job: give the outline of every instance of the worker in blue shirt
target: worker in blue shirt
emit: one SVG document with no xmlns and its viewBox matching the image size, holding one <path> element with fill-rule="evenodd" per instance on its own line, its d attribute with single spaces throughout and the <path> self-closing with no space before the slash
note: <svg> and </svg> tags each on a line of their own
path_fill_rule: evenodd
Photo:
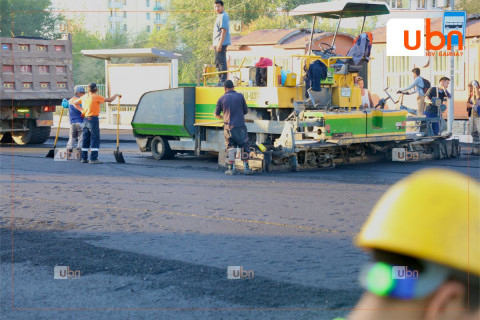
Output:
<svg viewBox="0 0 480 320">
<path fill-rule="evenodd" d="M 414 93 L 418 91 L 417 102 L 417 115 L 422 116 L 424 115 L 425 107 L 425 90 L 424 92 L 425 84 L 424 80 L 420 75 L 420 69 L 415 67 L 412 71 L 414 79 L 414 82 L 410 85 L 404 88 L 399 90 L 397 93 L 402 93 L 411 89 L 415 87 Z"/>
<path fill-rule="evenodd" d="M 82 110 L 81 106 L 77 108 L 74 104 L 77 100 L 85 94 L 85 90 L 83 86 L 76 86 L 74 91 L 76 95 L 69 100 L 69 114 L 70 126 L 69 139 L 67 144 L 67 148 L 69 152 L 73 151 L 74 144 L 78 141 L 77 150 L 81 150 L 82 143 L 83 123 L 84 118 L 82 116 Z"/>
<path fill-rule="evenodd" d="M 230 23 L 228 14 L 224 10 L 224 5 L 223 1 L 219 0 L 215 0 L 214 5 L 214 9 L 217 14 L 213 30 L 213 45 L 215 52 L 215 63 L 217 71 L 227 71 L 227 67 L 226 50 L 227 46 L 231 44 L 230 33 L 230 29 L 229 25 Z M 218 86 L 222 86 L 227 78 L 227 74 L 222 72 L 219 76 L 219 81 Z"/>
</svg>

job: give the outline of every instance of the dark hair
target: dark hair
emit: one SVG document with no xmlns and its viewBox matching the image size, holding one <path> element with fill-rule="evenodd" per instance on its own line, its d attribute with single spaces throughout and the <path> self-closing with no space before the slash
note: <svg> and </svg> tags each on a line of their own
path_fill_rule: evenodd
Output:
<svg viewBox="0 0 480 320">
<path fill-rule="evenodd" d="M 419 68 L 415 68 L 410 71 L 414 72 L 418 77 L 420 74 L 420 69 Z"/>
<path fill-rule="evenodd" d="M 224 87 L 228 89 L 234 88 L 234 85 L 232 81 L 230 80 L 226 80 L 224 83 Z"/>
<path fill-rule="evenodd" d="M 97 84 L 95 83 L 90 83 L 88 86 L 89 92 L 96 92 L 97 90 Z"/>
<path fill-rule="evenodd" d="M 464 285 L 466 291 L 464 302 L 465 306 L 469 307 L 469 311 L 474 312 L 480 308 L 480 277 L 472 273 L 468 273 L 449 267 L 448 267 L 450 275 L 449 279 L 460 283 Z M 393 265 L 407 266 L 410 269 L 414 269 L 419 271 L 420 277 L 424 270 L 424 266 L 421 260 L 419 259 L 399 254 L 379 249 L 373 249 L 372 256 L 373 254 L 373 260 L 379 262 L 384 262 Z"/>
<path fill-rule="evenodd" d="M 220 4 L 223 8 L 224 4 L 223 1 L 219 0 L 215 0 L 214 4 L 215 3 L 216 4 Z"/>
<path fill-rule="evenodd" d="M 451 80 L 447 77 L 444 77 L 440 78 L 439 82 L 446 80 L 446 81 L 450 81 Z"/>
</svg>

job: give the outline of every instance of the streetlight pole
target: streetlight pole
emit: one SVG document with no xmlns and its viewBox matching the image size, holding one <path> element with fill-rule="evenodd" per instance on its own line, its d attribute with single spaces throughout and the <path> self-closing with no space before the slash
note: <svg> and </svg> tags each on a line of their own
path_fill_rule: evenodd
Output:
<svg viewBox="0 0 480 320">
<path fill-rule="evenodd" d="M 454 47 L 452 44 L 451 48 L 450 65 L 450 91 L 451 97 L 449 101 L 448 113 L 448 117 L 447 130 L 449 134 L 452 134 L 453 130 L 454 110 L 454 92 L 455 82 L 455 78 L 454 51 Z M 450 0 L 451 8 L 452 12 L 455 8 L 455 0 Z M 462 41 L 459 38 L 458 41 Z"/>
</svg>

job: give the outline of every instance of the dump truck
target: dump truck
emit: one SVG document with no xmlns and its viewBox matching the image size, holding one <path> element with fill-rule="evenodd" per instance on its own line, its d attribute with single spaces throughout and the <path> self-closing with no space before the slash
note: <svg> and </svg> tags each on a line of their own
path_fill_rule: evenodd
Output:
<svg viewBox="0 0 480 320">
<path fill-rule="evenodd" d="M 232 78 L 237 80 L 236 91 L 244 95 L 248 108 L 246 119 L 249 140 L 252 150 L 248 155 L 236 153 L 232 161 L 231 152 L 226 152 L 222 127 L 223 123 L 214 117 L 216 102 L 224 92 L 223 88 L 205 86 L 208 78 L 220 72 L 204 72 L 204 86 L 152 91 L 144 94 L 140 99 L 131 124 L 141 151 L 150 151 L 155 159 L 168 159 L 179 153 L 189 152 L 198 155 L 202 153 L 215 152 L 219 154 L 219 166 L 225 165 L 226 160 L 235 162 L 237 169 L 241 170 L 243 166 L 242 158 L 248 158 L 249 167 L 255 171 L 268 171 L 285 169 L 296 170 L 331 167 L 341 164 L 382 160 L 413 161 L 454 157 L 458 155 L 459 147 L 458 140 L 449 139 L 449 135 L 433 135 L 431 128 L 433 122 L 442 120 L 440 114 L 438 118 L 410 117 L 405 109 L 385 109 L 383 105 L 372 108 L 362 108 L 361 103 L 361 92 L 355 81 L 366 68 L 366 58 L 355 64 L 352 56 L 343 56 L 335 53 L 335 40 L 341 18 L 364 17 L 389 13 L 388 4 L 377 2 L 345 1 L 302 5 L 289 12 L 293 16 L 313 16 L 312 36 L 310 40 L 309 51 L 306 55 L 293 55 L 291 59 L 297 59 L 301 67 L 283 81 L 280 68 L 272 56 L 273 64 L 267 68 L 266 86 L 253 85 L 255 72 L 242 72 L 242 68 L 254 66 L 244 66 L 245 58 L 237 69 L 226 71 L 234 74 Z M 338 18 L 337 30 L 331 44 L 322 43 L 319 50 L 312 50 L 312 43 L 317 17 Z M 309 88 L 301 81 L 313 64 L 319 62 L 325 66 L 327 72 L 318 89 Z M 421 123 L 416 130 L 407 130 L 407 123 Z M 242 79 L 243 74 L 249 75 L 250 79 Z"/>
<path fill-rule="evenodd" d="M 44 143 L 49 138 L 51 129 L 53 125 L 53 113 L 64 98 L 70 98 L 73 90 L 72 53 L 72 42 L 70 36 L 60 40 L 53 40 L 24 36 L 11 38 L 0 37 L 1 46 L 0 51 L 1 68 L 0 73 L 0 134 L 1 142 L 6 143 L 13 141 L 19 145 Z"/>
</svg>

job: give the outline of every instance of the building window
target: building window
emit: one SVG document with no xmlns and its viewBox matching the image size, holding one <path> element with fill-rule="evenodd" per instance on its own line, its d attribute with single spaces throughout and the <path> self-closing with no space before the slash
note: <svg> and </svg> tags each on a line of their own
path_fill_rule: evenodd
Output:
<svg viewBox="0 0 480 320">
<path fill-rule="evenodd" d="M 398 90 L 398 88 L 404 88 L 414 81 L 412 74 L 410 66 L 411 66 L 411 57 L 399 56 L 388 56 L 386 62 L 387 62 L 386 79 L 387 86 L 393 90 Z"/>
<path fill-rule="evenodd" d="M 391 8 L 398 9 L 410 9 L 410 0 L 384 0 L 384 2 L 388 3 L 391 7 Z"/>
<path fill-rule="evenodd" d="M 150 5 L 150 0 L 146 0 L 146 7 L 149 7 Z"/>
<path fill-rule="evenodd" d="M 417 8 L 420 9 L 426 9 L 427 7 L 427 2 L 429 1 L 425 0 L 417 0 Z"/>
<path fill-rule="evenodd" d="M 127 24 L 124 24 L 123 27 L 123 31 L 126 32 L 127 30 Z"/>
<path fill-rule="evenodd" d="M 448 0 L 432 0 L 432 8 L 440 8 L 449 7 L 450 5 L 450 1 Z"/>
<path fill-rule="evenodd" d="M 125 10 L 123 13 L 123 17 L 126 18 L 127 18 L 127 13 Z"/>
<path fill-rule="evenodd" d="M 430 59 L 433 59 L 432 72 L 433 79 L 430 79 L 432 86 L 436 86 L 438 83 L 440 78 L 445 76 L 450 78 L 450 57 L 442 56 L 438 56 L 438 54 Z M 454 90 L 465 90 L 465 60 L 464 56 L 455 56 L 454 59 L 455 76 L 454 83 Z"/>
<path fill-rule="evenodd" d="M 150 14 L 148 11 L 146 14 L 146 20 L 150 20 Z"/>
<path fill-rule="evenodd" d="M 161 27 L 160 26 L 156 26 L 156 30 L 159 31 Z"/>
<path fill-rule="evenodd" d="M 155 18 L 156 20 L 160 20 L 161 18 L 161 14 L 160 13 L 156 13 L 156 17 Z"/>
<path fill-rule="evenodd" d="M 147 32 L 151 32 L 151 27 L 149 26 L 146 27 Z"/>
</svg>

